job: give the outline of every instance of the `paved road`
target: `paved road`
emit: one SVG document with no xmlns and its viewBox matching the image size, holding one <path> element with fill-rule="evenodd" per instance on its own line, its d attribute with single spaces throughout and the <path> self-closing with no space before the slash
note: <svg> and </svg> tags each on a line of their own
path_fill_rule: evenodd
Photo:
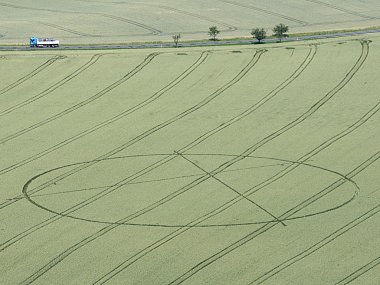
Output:
<svg viewBox="0 0 380 285">
<path fill-rule="evenodd" d="M 174 43 L 168 42 L 166 43 L 157 43 L 135 44 L 121 44 L 117 45 L 113 44 L 107 45 L 87 45 L 83 46 L 79 45 L 62 46 L 54 49 L 63 50 L 78 50 L 82 49 L 84 50 L 89 49 L 93 50 L 116 49 L 135 49 L 158 48 L 164 48 L 173 47 Z M 373 30 L 357 31 L 336 33 L 328 34 L 317 35 L 313 35 L 298 37 L 291 37 L 283 39 L 283 42 L 290 42 L 306 40 L 319 39 L 336 38 L 350 36 L 362 35 L 369 34 L 380 33 L 380 29 L 375 29 Z M 204 41 L 184 42 L 179 44 L 180 47 L 192 47 L 211 46 L 232 45 L 251 44 L 255 42 L 254 40 L 250 39 L 244 39 L 240 40 L 230 40 L 208 41 Z M 11 46 L 0 46 L 0 51 L 31 50 L 30 46 Z M 273 43 L 278 40 L 274 38 L 267 39 L 262 43 Z"/>
</svg>

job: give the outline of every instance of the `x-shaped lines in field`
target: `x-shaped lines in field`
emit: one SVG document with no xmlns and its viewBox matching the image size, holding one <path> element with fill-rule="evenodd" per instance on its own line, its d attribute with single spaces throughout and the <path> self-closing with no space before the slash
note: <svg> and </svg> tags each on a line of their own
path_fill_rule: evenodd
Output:
<svg viewBox="0 0 380 285">
<path fill-rule="evenodd" d="M 212 178 L 217 181 L 243 198 L 263 211 L 268 214 L 278 222 L 282 224 L 283 226 L 287 225 L 281 220 L 265 208 L 245 195 L 240 192 L 233 187 L 226 183 L 211 172 L 210 172 L 203 168 L 193 161 L 191 160 L 183 154 L 177 151 L 174 151 L 174 153 L 205 173 L 205 174 L 211 178 Z"/>
</svg>

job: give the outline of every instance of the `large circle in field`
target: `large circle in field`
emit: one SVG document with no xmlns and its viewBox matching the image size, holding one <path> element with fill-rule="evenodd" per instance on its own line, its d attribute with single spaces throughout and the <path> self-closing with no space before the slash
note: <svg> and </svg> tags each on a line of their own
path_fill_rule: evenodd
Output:
<svg viewBox="0 0 380 285">
<path fill-rule="evenodd" d="M 75 163 L 58 167 L 48 170 L 33 177 L 26 182 L 22 191 L 25 198 L 34 205 L 44 210 L 59 216 L 88 222 L 112 225 L 121 225 L 155 227 L 171 227 L 175 228 L 190 227 L 221 227 L 242 226 L 271 223 L 283 223 L 290 220 L 306 218 L 327 213 L 338 209 L 353 201 L 358 195 L 359 188 L 356 183 L 349 178 L 342 174 L 332 170 L 302 161 L 296 161 L 278 158 L 257 156 L 244 156 L 232 154 L 186 154 L 174 153 L 172 154 L 154 154 L 132 155 L 120 157 L 114 157 L 103 159 Z M 190 158 L 195 156 L 202 157 L 220 157 L 227 158 L 231 161 L 243 159 L 251 159 L 263 161 L 263 167 L 268 166 L 268 161 L 287 166 L 279 172 L 266 180 L 266 184 L 277 180 L 298 167 L 306 167 L 334 175 L 336 179 L 332 186 L 332 190 L 323 196 L 328 194 L 345 183 L 349 183 L 352 189 L 352 193 L 346 200 L 324 209 L 319 208 L 307 213 L 300 215 L 296 215 L 298 211 L 291 215 L 285 215 L 275 216 L 271 219 L 263 220 L 256 220 L 241 222 L 229 223 L 207 223 L 208 218 L 216 216 L 234 204 L 244 199 L 249 199 L 251 192 L 236 194 L 237 197 L 221 205 L 216 205 L 215 209 L 191 222 L 187 223 L 155 223 L 133 222 L 134 219 L 141 216 L 158 207 L 165 207 L 165 203 L 181 196 L 173 193 L 165 197 L 161 197 L 158 203 L 147 204 L 133 214 L 128 214 L 128 216 L 115 221 L 109 221 L 99 218 L 88 218 L 77 215 L 77 211 L 88 206 L 117 189 L 117 183 L 107 187 L 102 191 L 82 201 L 75 201 L 75 204 L 62 210 L 58 210 L 51 206 L 36 201 L 36 197 L 42 196 L 41 191 L 65 178 L 65 173 L 69 173 L 73 174 L 72 170 L 67 171 L 61 175 L 61 172 L 71 168 L 78 172 L 90 166 L 104 162 L 109 162 L 122 160 L 130 158 L 157 158 L 158 165 L 163 165 L 167 162 L 179 157 L 186 159 L 191 162 Z M 43 178 L 52 174 L 56 174 L 55 177 L 33 188 L 31 186 Z M 215 173 L 210 173 L 204 172 L 203 176 L 206 177 L 215 179 Z M 309 204 L 302 208 L 306 208 L 310 205 Z M 74 191 L 67 191 L 68 194 Z M 203 175 L 192 175 L 193 176 L 202 176 Z M 315 194 L 320 196 L 320 192 Z"/>
</svg>

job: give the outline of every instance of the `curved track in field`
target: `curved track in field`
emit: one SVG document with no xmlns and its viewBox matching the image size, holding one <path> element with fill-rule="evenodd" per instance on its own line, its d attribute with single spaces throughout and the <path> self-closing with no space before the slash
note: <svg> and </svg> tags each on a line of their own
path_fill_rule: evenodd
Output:
<svg viewBox="0 0 380 285">
<path fill-rule="evenodd" d="M 364 63 L 367 58 L 369 51 L 369 42 L 362 42 L 362 53 L 353 67 L 341 82 L 305 113 L 297 119 L 278 131 L 267 137 L 269 139 L 277 136 L 286 129 L 293 128 L 298 121 L 302 121 L 315 112 L 328 101 L 345 86 L 348 84 Z M 180 284 L 201 270 L 202 270 L 219 259 L 252 239 L 258 235 L 268 230 L 278 223 L 267 224 L 258 230 L 234 243 L 212 256 L 199 263 L 191 269 L 176 279 L 171 284 Z M 326 195 L 345 183 L 343 180 L 337 180 L 337 182 L 332 184 L 328 187 L 314 196 L 312 197 L 318 197 L 312 201 L 314 202 Z M 279 219 L 287 218 L 290 217 L 302 209 L 311 204 L 305 202 L 305 204 L 302 203 L 298 206 L 289 211 L 293 214 L 290 214 L 288 212 L 280 216 Z M 356 174 L 352 176 L 346 174 L 346 177 L 353 178 Z M 324 195 L 319 195 L 320 193 L 324 193 Z M 295 213 L 294 209 L 298 209 Z M 305 201 L 309 202 L 309 199 Z"/>
<path fill-rule="evenodd" d="M 169 125 L 204 106 L 238 82 L 242 77 L 246 75 L 251 68 L 255 65 L 264 51 L 256 51 L 256 52 L 250 61 L 239 73 L 236 77 L 200 102 L 187 110 L 147 131 L 119 147 L 99 157 L 91 163 L 85 165 L 81 165 L 56 177 L 37 187 L 32 189 L 31 188 L 30 195 L 35 194 L 56 182 L 64 179 L 82 170 L 116 154 L 128 147 L 140 141 L 151 134 Z M 44 221 L 24 231 L 5 242 L 0 245 L 0 252 L 4 250 L 13 244 L 34 232 L 60 219 L 62 216 L 55 216 Z M 65 211 L 68 215 L 69 214 L 106 195 L 117 189 L 116 186 L 105 190 L 89 199 L 70 208 Z M 126 179 L 128 181 L 135 179 L 171 160 L 175 158 L 172 155 L 157 162 Z M 13 200 L 3 203 L 0 209 L 17 202 L 19 200 Z M 126 183 L 122 181 L 115 185 Z"/>
<path fill-rule="evenodd" d="M 113 228 L 117 226 L 113 225 L 112 226 L 108 226 L 108 230 L 106 230 L 107 227 L 100 231 L 98 234 L 103 235 L 107 232 L 111 230 Z M 236 159 L 231 159 L 233 160 L 229 163 L 236 161 L 236 160 L 240 160 L 244 158 L 246 154 L 240 156 Z M 85 240 L 83 241 L 87 242 L 85 244 L 93 240 L 94 239 L 94 235 L 91 237 L 89 237 Z M 363 48 L 362 52 L 362 56 L 360 57 L 361 59 L 364 53 L 365 55 L 365 49 Z M 76 250 L 77 249 L 84 245 L 82 242 L 82 245 L 78 247 L 78 243 L 76 246 Z M 320 103 L 323 104 L 327 101 L 324 100 L 321 100 Z M 325 96 L 325 98 L 330 98 L 333 96 Z M 128 220 L 134 219 L 132 217 L 128 217 Z M 315 105 L 317 105 L 315 110 L 319 108 L 320 106 L 318 108 L 318 104 Z M 50 270 L 45 267 L 45 268 L 46 269 L 41 271 Z M 180 231 L 184 231 L 183 227 Z M 174 237 L 172 236 L 171 235 L 170 240 Z M 141 215 L 142 214 L 141 212 L 137 215 Z M 66 254 L 72 254 L 67 252 L 66 252 Z M 187 226 L 191 227 L 191 224 Z M 185 230 L 189 229 L 190 228 L 186 228 Z M 73 250 L 74 248 L 74 247 L 70 249 Z M 170 197 L 171 199 L 175 197 Z M 360 62 L 360 59 L 357 61 Z M 107 278 L 110 277 L 109 275 Z M 366 58 L 366 56 L 363 57 Z M 362 65 L 358 64 L 360 65 L 359 67 Z M 162 202 L 162 201 L 163 200 L 159 201 Z M 144 256 L 146 254 L 145 252 Z M 238 197 L 241 198 L 243 197 Z M 127 219 L 122 219 L 125 220 Z M 111 272 L 114 273 L 116 272 Z M 355 69 L 354 67 L 353 69 Z M 214 172 L 213 174 L 215 174 Z M 177 231 L 176 233 L 178 233 Z M 57 261 L 56 259 L 55 261 Z M 59 260 L 58 262 L 60 262 Z M 52 265 L 51 263 L 50 265 Z M 119 267 L 118 269 L 120 269 Z M 363 62 L 364 64 L 364 61 Z M 313 111 L 313 108 L 312 109 Z"/>
<path fill-rule="evenodd" d="M 71 143 L 83 137 L 100 129 L 125 117 L 153 102 L 157 100 L 167 92 L 182 82 L 186 78 L 202 65 L 207 60 L 209 53 L 207 52 L 202 52 L 200 56 L 192 65 L 166 86 L 157 92 L 152 95 L 152 96 L 119 114 L 115 116 L 110 119 L 104 121 L 99 124 L 65 140 L 41 152 L 21 161 L 6 168 L 0 170 L 0 175 L 7 173 L 22 166 L 46 155 Z M 0 209 L 4 207 L 9 204 L 9 202 L 4 204 L 0 204 Z"/>
<path fill-rule="evenodd" d="M 38 100 L 48 95 L 73 79 L 89 68 L 97 62 L 101 56 L 105 55 L 103 54 L 97 54 L 93 56 L 92 56 L 90 60 L 70 74 L 61 80 L 46 89 L 40 93 L 21 102 L 0 112 L 0 117 L 10 113 L 18 109 Z"/>
<path fill-rule="evenodd" d="M 38 74 L 57 61 L 62 59 L 66 57 L 62 56 L 55 55 L 57 56 L 52 57 L 32 71 L 26 75 L 16 80 L 16 81 L 9 85 L 1 89 L 0 90 L 0 96 L 4 94 L 17 87 L 23 83 L 29 80 Z"/>
<path fill-rule="evenodd" d="M 118 266 L 100 278 L 97 283 L 102 284 L 106 282 L 124 270 L 139 259 L 169 241 L 190 229 L 192 226 L 197 225 L 229 208 L 241 200 L 241 197 L 237 197 L 222 205 L 211 212 L 201 217 L 186 225 L 186 227 L 179 229 L 159 240 L 138 253 L 134 256 Z M 346 85 L 360 68 L 367 57 L 368 53 L 368 48 L 367 50 L 365 42 L 363 45 L 362 54 L 351 71 L 347 76 L 337 87 L 343 84 Z M 252 194 L 254 189 L 257 191 L 261 189 L 265 186 L 275 181 L 284 176 L 283 170 L 273 176 L 263 183 L 256 185 L 242 194 L 248 196 Z M 353 128 L 352 130 L 343 132 L 325 142 L 310 153 L 309 158 L 321 151 L 342 137 L 354 130 Z M 315 105 L 305 114 L 309 113 L 318 108 L 328 100 L 331 99 L 333 94 L 336 94 L 336 92 L 330 92 Z M 251 155 L 255 148 L 260 147 L 260 142 L 248 150 L 248 154 L 245 154 L 237 159 L 243 159 L 247 155 Z M 281 133 L 276 132 L 266 138 L 272 139 L 280 134 L 285 130 L 280 128 Z M 285 172 L 289 172 L 299 166 L 296 164 L 291 164 Z M 296 120 L 286 126 L 286 128 L 293 127 L 291 126 L 305 116 L 301 116 Z M 277 217 L 280 221 L 284 221 L 282 217 Z M 340 88 L 335 88 L 332 90 L 340 90 Z M 275 226 L 279 221 L 274 221 Z M 360 126 L 360 122 L 365 122 L 360 120 L 358 123 Z"/>
<path fill-rule="evenodd" d="M 189 270 L 178 277 L 178 278 L 168 284 L 181 284 L 185 281 L 190 278 L 198 272 L 204 269 L 211 264 L 215 262 L 224 256 L 237 249 L 243 245 L 257 237 L 266 232 L 277 225 L 278 223 L 269 223 L 265 225 L 226 247 L 208 258 L 199 263 Z M 318 193 L 300 203 L 280 216 L 279 219 L 289 218 L 297 213 L 303 209 L 314 203 L 323 197 L 334 191 L 345 183 L 345 180 L 339 179 Z M 347 178 L 352 179 L 357 175 L 379 159 L 380 157 L 380 152 L 377 152 L 361 164 L 351 171 L 345 175 Z"/>
<path fill-rule="evenodd" d="M 249 62 L 231 81 L 227 83 L 195 105 L 167 120 L 146 131 L 133 139 L 118 147 L 110 151 L 103 155 L 99 156 L 96 160 L 101 160 L 112 156 L 133 145 L 152 134 L 168 126 L 190 114 L 200 109 L 208 104 L 213 100 L 219 96 L 224 92 L 233 86 L 243 78 L 255 65 L 258 61 L 265 50 L 258 50 L 253 56 Z M 53 183 L 57 182 L 94 164 L 90 164 L 83 167 L 78 168 L 63 174 L 49 181 L 37 188 L 32 190 L 35 194 Z"/>
<path fill-rule="evenodd" d="M 282 90 L 298 77 L 306 68 L 311 62 L 315 56 L 316 48 L 314 45 L 310 50 L 307 56 L 296 71 L 287 79 L 269 93 L 260 101 L 253 105 L 244 112 L 225 123 L 221 125 L 216 128 L 211 130 L 198 138 L 191 143 L 180 149 L 182 151 L 188 150 L 196 146 L 208 138 L 232 124 L 247 116 L 252 112 L 260 107 L 275 96 Z M 135 179 L 151 171 L 175 158 L 175 156 L 169 156 L 163 159 L 140 172 L 129 178 L 125 183 L 129 183 Z M 47 225 L 44 222 L 39 224 L 35 227 L 31 228 L 10 240 L 5 244 L 3 244 L 1 249 L 4 249 L 20 239 L 23 238 L 41 227 Z M 41 190 L 45 188 L 40 188 Z"/>
<path fill-rule="evenodd" d="M 269 160 L 275 161 L 279 163 L 284 163 L 292 165 L 309 167 L 318 170 L 332 174 L 344 179 L 351 184 L 355 190 L 353 196 L 343 203 L 327 209 L 312 213 L 300 216 L 292 217 L 285 220 L 279 221 L 275 216 L 273 220 L 246 222 L 242 223 L 205 224 L 188 225 L 182 224 L 164 224 L 156 223 L 152 224 L 146 223 L 116 222 L 83 218 L 71 215 L 63 215 L 59 212 L 56 211 L 37 202 L 32 198 L 36 196 L 29 195 L 28 190 L 31 184 L 47 174 L 50 174 L 56 171 L 75 166 L 92 163 L 94 161 L 88 161 L 71 164 L 58 167 L 48 170 L 33 177 L 24 184 L 22 192 L 24 196 L 24 198 L 37 207 L 52 214 L 69 218 L 76 220 L 109 225 L 121 225 L 136 226 L 151 227 L 174 228 L 198 228 L 242 226 L 266 224 L 267 223 L 287 221 L 311 217 L 336 210 L 346 205 L 355 199 L 360 189 L 355 182 L 347 178 L 342 174 L 329 169 L 304 162 L 268 157 L 258 157 L 249 155 L 245 157 L 247 158 Z M 105 161 L 141 157 L 152 157 L 171 156 L 171 154 L 153 154 L 149 155 L 136 155 L 113 158 L 108 158 L 100 161 L 96 160 L 97 163 Z M 207 156 L 222 157 L 237 157 L 240 155 L 226 154 L 186 154 L 186 157 L 197 156 L 199 155 L 209 157 Z M 239 195 L 241 199 L 247 199 L 247 196 L 243 195 Z M 228 170 L 220 172 L 225 174 Z M 201 174 L 195 176 L 203 176 Z"/>
<path fill-rule="evenodd" d="M 126 82 L 138 73 L 154 59 L 159 53 L 152 53 L 145 58 L 142 62 L 131 71 L 129 72 L 120 79 L 116 81 L 96 94 L 85 100 L 66 109 L 65 110 L 39 122 L 1 139 L 0 140 L 0 144 L 5 143 L 14 139 L 33 130 L 45 125 L 57 119 L 67 115 L 75 111 L 84 106 L 85 106 L 102 97 L 120 85 Z"/>
</svg>

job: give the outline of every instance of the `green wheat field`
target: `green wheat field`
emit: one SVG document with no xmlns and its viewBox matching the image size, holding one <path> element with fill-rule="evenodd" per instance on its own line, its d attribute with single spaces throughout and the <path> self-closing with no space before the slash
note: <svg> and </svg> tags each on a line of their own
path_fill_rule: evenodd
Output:
<svg viewBox="0 0 380 285">
<path fill-rule="evenodd" d="M 380 36 L 374 34 L 326 40 L 237 46 L 127 50 L 74 50 L 40 49 L 33 51 L 0 51 L 0 284 L 246 284 L 297 284 L 380 285 L 380 80 Z M 155 29 L 168 33 L 185 29 L 204 29 L 224 11 L 224 21 L 247 28 L 252 22 L 246 16 L 239 25 L 237 14 L 252 12 L 226 3 L 253 3 L 271 12 L 275 1 L 213 1 L 195 1 L 192 7 L 184 1 L 160 1 L 163 8 L 155 8 L 156 13 L 167 13 L 175 18 L 159 23 L 144 11 L 158 2 L 65 1 L 49 5 L 49 0 L 1 2 L 0 14 L 8 15 L 9 21 L 2 16 L 0 33 L 6 35 L 0 40 L 6 42 L 28 37 L 33 27 L 28 20 L 19 20 L 33 14 L 33 21 L 47 22 L 59 12 L 76 6 L 76 14 L 65 12 L 59 16 L 67 30 L 77 30 L 87 34 L 74 36 L 62 29 L 56 30 L 57 37 L 82 42 L 93 39 L 107 41 L 106 34 L 111 31 L 110 40 L 115 41 L 117 34 L 141 33 L 134 25 L 124 31 L 117 20 L 111 22 L 109 16 L 123 17 L 119 6 L 128 5 L 127 13 Z M 356 10 L 357 1 L 297 1 L 280 13 L 309 24 L 310 31 L 332 19 L 339 26 L 348 18 L 365 23 L 342 10 L 375 17 L 379 12 L 378 1 L 367 1 L 362 10 Z M 323 14 L 323 10 L 342 7 L 338 18 L 334 13 L 318 18 L 301 13 L 304 7 L 319 4 L 312 12 Z M 54 26 L 41 24 L 39 32 L 53 33 Z M 98 19 L 108 23 L 96 31 L 91 22 Z M 279 20 L 263 15 L 263 24 L 272 25 Z M 213 17 L 203 21 L 190 18 L 199 12 L 199 17 Z M 202 6 L 217 7 L 209 13 Z M 88 36 L 96 32 L 103 35 L 99 38 Z M 151 33 L 152 39 L 165 35 Z M 172 28 L 168 22 L 179 20 Z M 194 21 L 194 26 L 189 26 L 186 21 Z M 297 10 L 290 9 L 302 2 Z"/>
</svg>

